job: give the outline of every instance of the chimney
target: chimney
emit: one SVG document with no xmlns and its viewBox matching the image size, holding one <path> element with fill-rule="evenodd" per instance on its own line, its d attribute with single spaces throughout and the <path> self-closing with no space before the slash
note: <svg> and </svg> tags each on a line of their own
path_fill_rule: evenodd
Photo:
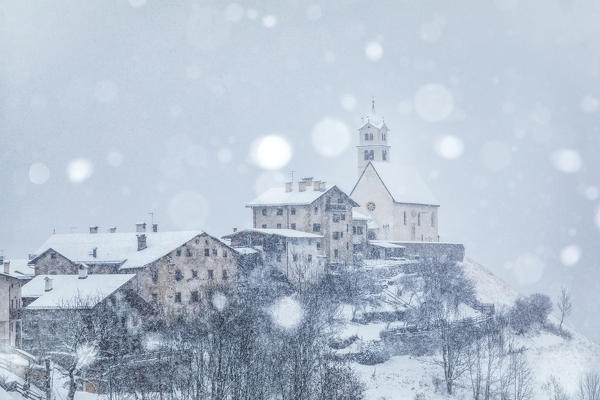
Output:
<svg viewBox="0 0 600 400">
<path fill-rule="evenodd" d="M 110 233 L 116 233 L 117 229 L 117 227 L 110 227 L 109 230 Z"/>
<path fill-rule="evenodd" d="M 325 191 L 326 189 L 326 183 L 325 181 L 321 181 L 320 184 L 320 191 Z"/>
<path fill-rule="evenodd" d="M 307 186 L 311 186 L 313 181 L 313 177 L 305 177 L 307 178 L 302 178 L 302 181 L 306 183 Z"/>
<path fill-rule="evenodd" d="M 237 230 L 237 227 L 234 227 L 233 230 L 234 233 L 237 232 L 238 228 Z"/>
<path fill-rule="evenodd" d="M 53 289 L 52 278 L 48 277 L 46 277 L 44 278 L 45 284 L 45 292 L 48 292 L 52 290 Z"/>
<path fill-rule="evenodd" d="M 319 181 L 314 181 L 313 186 L 313 190 L 315 191 L 319 191 L 320 189 L 321 182 Z"/>
<path fill-rule="evenodd" d="M 137 250 L 140 251 L 146 248 L 146 235 L 144 234 L 138 234 L 137 237 Z"/>
<path fill-rule="evenodd" d="M 78 278 L 81 279 L 86 279 L 88 276 L 88 269 L 87 265 L 84 264 L 80 264 L 79 269 L 79 274 Z"/>
<path fill-rule="evenodd" d="M 98 226 L 90 226 L 89 229 L 90 234 L 94 234 L 98 233 Z"/>
<path fill-rule="evenodd" d="M 152 231 L 156 233 L 157 231 L 158 233 L 158 224 L 152 224 Z"/>
<path fill-rule="evenodd" d="M 10 260 L 3 260 L 2 263 L 3 263 L 4 271 L 5 274 L 9 274 L 10 272 Z"/>
<path fill-rule="evenodd" d="M 298 188 L 299 192 L 304 192 L 306 187 L 306 183 L 304 181 L 300 181 L 299 183 L 298 181 Z"/>
<path fill-rule="evenodd" d="M 285 191 L 288 192 L 292 192 L 292 182 L 286 182 L 285 185 Z"/>
<path fill-rule="evenodd" d="M 136 226 L 136 232 L 145 232 L 146 228 L 146 223 L 137 223 Z"/>
</svg>

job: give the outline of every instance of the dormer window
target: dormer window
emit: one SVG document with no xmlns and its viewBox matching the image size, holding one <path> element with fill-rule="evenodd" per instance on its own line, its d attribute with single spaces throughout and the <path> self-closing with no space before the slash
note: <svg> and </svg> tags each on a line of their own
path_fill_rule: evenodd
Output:
<svg viewBox="0 0 600 400">
<path fill-rule="evenodd" d="M 364 135 L 364 140 L 369 140 L 369 135 L 370 134 L 366 133 Z"/>
</svg>

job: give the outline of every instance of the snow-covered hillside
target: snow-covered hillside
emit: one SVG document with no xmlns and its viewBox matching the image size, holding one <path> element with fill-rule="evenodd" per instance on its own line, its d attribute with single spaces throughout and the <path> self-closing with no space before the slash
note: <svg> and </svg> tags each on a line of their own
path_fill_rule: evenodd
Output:
<svg viewBox="0 0 600 400">
<path fill-rule="evenodd" d="M 581 375 L 589 371 L 600 371 L 600 346 L 594 343 L 567 326 L 572 335 L 572 340 L 567 340 L 559 336 L 545 332 L 518 338 L 519 344 L 525 346 L 528 362 L 535 375 L 535 399 L 544 399 L 548 398 L 541 386 L 554 375 L 568 393 L 574 394 Z M 414 399 L 417 394 L 422 394 L 427 399 L 449 398 L 435 389 L 433 381 L 435 377 L 441 377 L 442 371 L 440 367 L 433 363 L 433 357 L 423 357 L 395 356 L 380 364 L 370 365 L 352 364 L 353 369 L 357 372 L 367 387 L 366 400 Z M 519 293 L 478 263 L 467 258 L 463 264 L 465 275 L 475 283 L 477 299 L 485 303 L 492 303 L 499 309 L 510 307 L 519 296 Z M 369 341 L 373 342 L 378 340 L 378 333 L 384 330 L 387 324 L 379 322 L 366 325 L 360 325 L 347 320 L 340 336 L 345 337 L 354 334 L 359 338 L 345 351 L 351 351 L 366 345 Z M 459 388 L 455 398 L 469 398 L 468 388 Z"/>
</svg>

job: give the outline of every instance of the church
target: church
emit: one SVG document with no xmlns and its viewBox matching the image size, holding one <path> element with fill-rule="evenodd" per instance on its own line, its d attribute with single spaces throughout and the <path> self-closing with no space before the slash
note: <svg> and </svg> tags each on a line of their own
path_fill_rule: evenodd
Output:
<svg viewBox="0 0 600 400">
<path fill-rule="evenodd" d="M 385 123 L 384 118 L 376 114 L 373 100 L 370 113 L 363 120 L 362 126 L 358 129 L 357 162 L 358 179 L 350 193 L 350 197 L 360 205 L 359 212 L 371 218 L 372 222 L 368 232 L 368 240 L 397 241 L 401 242 L 410 241 L 438 242 L 438 213 L 439 205 L 425 182 L 414 167 L 393 160 L 391 147 L 389 143 L 389 130 Z"/>
</svg>

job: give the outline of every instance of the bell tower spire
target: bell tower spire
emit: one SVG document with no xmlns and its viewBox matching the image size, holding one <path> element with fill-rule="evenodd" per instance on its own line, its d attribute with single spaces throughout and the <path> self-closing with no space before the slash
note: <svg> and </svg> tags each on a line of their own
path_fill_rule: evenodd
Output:
<svg viewBox="0 0 600 400">
<path fill-rule="evenodd" d="M 390 158 L 390 152 L 391 146 L 388 145 L 388 129 L 382 116 L 377 116 L 375 108 L 375 97 L 372 95 L 371 104 L 371 112 L 362 119 L 363 122 L 358 131 L 359 135 L 359 139 L 357 147 L 357 163 L 358 175 L 360 176 L 369 161 L 380 162 L 389 162 Z"/>
</svg>

